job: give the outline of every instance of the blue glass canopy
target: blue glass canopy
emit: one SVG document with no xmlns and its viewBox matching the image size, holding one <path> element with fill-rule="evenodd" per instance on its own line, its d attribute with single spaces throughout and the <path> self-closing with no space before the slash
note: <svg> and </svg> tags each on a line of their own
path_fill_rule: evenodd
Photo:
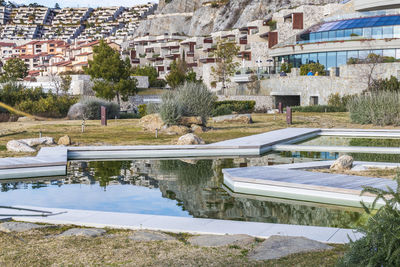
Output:
<svg viewBox="0 0 400 267">
<path fill-rule="evenodd" d="M 322 24 L 315 28 L 312 32 L 319 32 L 326 31 L 341 30 L 359 28 L 372 27 L 381 26 L 385 26 L 400 25 L 400 15 L 393 15 L 389 16 L 375 17 L 362 18 L 352 19 L 339 21 L 327 22 Z"/>
</svg>

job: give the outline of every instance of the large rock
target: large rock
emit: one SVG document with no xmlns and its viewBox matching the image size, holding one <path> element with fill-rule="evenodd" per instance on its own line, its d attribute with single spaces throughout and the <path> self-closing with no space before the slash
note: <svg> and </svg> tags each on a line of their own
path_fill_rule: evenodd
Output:
<svg viewBox="0 0 400 267">
<path fill-rule="evenodd" d="M 212 121 L 218 123 L 238 123 L 249 124 L 253 122 L 250 114 L 231 114 L 233 115 L 229 115 L 214 117 L 213 116 Z"/>
<path fill-rule="evenodd" d="M 63 145 L 67 146 L 71 145 L 71 140 L 69 136 L 67 135 L 66 135 L 62 137 L 58 140 L 57 144 L 59 145 Z"/>
<path fill-rule="evenodd" d="M 190 132 L 190 129 L 188 127 L 180 125 L 173 125 L 168 127 L 164 126 L 160 131 L 168 135 L 184 135 Z"/>
<path fill-rule="evenodd" d="M 188 238 L 188 242 L 193 245 L 207 247 L 217 247 L 231 245 L 247 245 L 253 243 L 255 240 L 255 238 L 247 235 L 199 235 L 201 236 L 196 236 Z"/>
<path fill-rule="evenodd" d="M 297 253 L 300 253 L 325 250 L 332 249 L 332 247 L 320 242 L 301 237 L 276 236 L 272 236 L 266 240 L 249 253 L 249 258 L 253 260 L 267 260 L 276 259 Z"/>
<path fill-rule="evenodd" d="M 203 140 L 199 137 L 191 133 L 181 136 L 178 140 L 177 145 L 196 145 L 205 144 L 204 140 Z"/>
<path fill-rule="evenodd" d="M 0 231 L 7 232 L 20 232 L 29 231 L 35 229 L 46 227 L 46 226 L 39 225 L 31 223 L 17 222 L 5 222 L 0 224 Z"/>
<path fill-rule="evenodd" d="M 200 117 L 181 117 L 178 123 L 180 125 L 188 126 L 189 127 L 193 125 L 193 124 L 198 125 L 202 125 L 204 124 L 202 118 Z"/>
<path fill-rule="evenodd" d="M 24 143 L 20 142 L 16 140 L 11 140 L 13 141 L 9 141 L 6 146 L 8 151 L 15 152 L 24 152 L 31 153 L 36 152 L 36 150 Z"/>
<path fill-rule="evenodd" d="M 54 143 L 54 139 L 51 137 L 43 137 L 39 138 L 35 138 L 27 139 L 16 140 L 19 142 L 27 144 L 27 145 L 33 147 L 31 146 L 46 145 L 53 145 Z"/>
<path fill-rule="evenodd" d="M 97 237 L 102 235 L 106 233 L 107 232 L 103 229 L 91 228 L 87 229 L 83 228 L 72 228 L 58 235 L 59 237 L 78 236 L 93 237 Z"/>
<path fill-rule="evenodd" d="M 77 103 L 70 107 L 70 108 L 67 115 L 68 119 L 73 120 L 81 120 L 85 118 L 85 115 L 87 108 L 84 104 L 80 103 Z"/>
<path fill-rule="evenodd" d="M 144 116 L 144 117 L 140 119 L 139 124 L 144 130 L 154 132 L 158 129 L 161 130 L 164 124 L 159 114 L 152 114 L 150 115 Z"/>
<path fill-rule="evenodd" d="M 150 231 L 136 231 L 133 235 L 128 238 L 135 241 L 145 241 L 143 242 L 152 241 L 164 241 L 175 240 L 177 239 L 171 236 L 160 232 Z"/>
<path fill-rule="evenodd" d="M 206 132 L 208 129 L 206 127 L 194 124 L 192 125 L 191 126 L 191 132 L 196 134 L 200 134 Z"/>
<path fill-rule="evenodd" d="M 19 117 L 17 121 L 20 122 L 30 122 L 35 121 L 35 118 L 33 117 Z"/>
<path fill-rule="evenodd" d="M 349 170 L 352 168 L 354 159 L 350 156 L 348 155 L 344 155 L 340 157 L 331 165 L 330 169 L 333 170 L 343 171 L 344 170 Z"/>
</svg>

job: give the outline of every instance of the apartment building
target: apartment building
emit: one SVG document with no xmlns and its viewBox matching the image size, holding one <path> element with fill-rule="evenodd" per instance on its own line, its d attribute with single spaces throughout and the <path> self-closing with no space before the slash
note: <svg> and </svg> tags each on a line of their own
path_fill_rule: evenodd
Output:
<svg viewBox="0 0 400 267">
<path fill-rule="evenodd" d="M 0 9 L 0 25 L 4 25 L 5 24 L 9 21 L 10 17 L 10 15 L 11 13 L 9 8 L 4 6 L 1 6 Z"/>
<path fill-rule="evenodd" d="M 25 25 L 29 24 L 29 25 L 33 24 L 40 25 L 49 23 L 48 19 L 50 15 L 50 9 L 45 7 L 20 7 L 16 8 L 13 8 L 11 12 L 10 19 L 13 24 L 20 24 Z"/>
</svg>

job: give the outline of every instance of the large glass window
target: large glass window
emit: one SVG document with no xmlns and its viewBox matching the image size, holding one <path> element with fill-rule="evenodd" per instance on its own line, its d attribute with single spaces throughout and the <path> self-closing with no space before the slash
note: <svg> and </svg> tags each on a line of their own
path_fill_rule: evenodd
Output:
<svg viewBox="0 0 400 267">
<path fill-rule="evenodd" d="M 302 54 L 302 62 L 301 60 L 302 64 L 308 64 L 309 58 L 309 54 Z"/>
<path fill-rule="evenodd" d="M 346 40 L 351 38 L 352 30 L 353 29 L 348 29 L 344 31 L 344 39 Z"/>
<path fill-rule="evenodd" d="M 327 53 L 318 53 L 318 63 L 319 63 L 325 66 L 326 68 L 327 60 Z"/>
<path fill-rule="evenodd" d="M 347 52 L 345 51 L 343 52 L 337 52 L 337 66 L 339 66 L 346 65 L 347 63 Z"/>
<path fill-rule="evenodd" d="M 315 35 L 315 41 L 317 42 L 321 42 L 322 38 L 322 33 L 321 32 L 317 32 Z"/>
<path fill-rule="evenodd" d="M 384 50 L 383 51 L 383 56 L 386 57 L 391 57 L 395 58 L 396 56 L 396 50 L 394 49 L 386 49 Z"/>
<path fill-rule="evenodd" d="M 310 33 L 310 39 L 309 37 L 310 41 L 311 42 L 315 42 L 315 36 L 316 38 L 315 33 Z"/>
<path fill-rule="evenodd" d="M 400 59 L 400 49 L 396 49 L 396 54 L 395 58 L 398 59 Z"/>
<path fill-rule="evenodd" d="M 300 54 L 296 54 L 298 55 L 295 55 L 295 60 L 294 67 L 299 68 L 301 65 L 302 60 L 302 56 Z"/>
<path fill-rule="evenodd" d="M 378 55 L 383 56 L 383 51 L 381 50 L 372 50 L 371 53 Z"/>
<path fill-rule="evenodd" d="M 359 53 L 359 58 L 363 60 L 367 58 L 370 53 L 371 53 L 370 50 L 360 50 Z"/>
<path fill-rule="evenodd" d="M 372 30 L 372 38 L 377 39 L 382 39 L 383 34 L 383 30 L 382 27 L 373 27 Z"/>
<path fill-rule="evenodd" d="M 335 41 L 336 39 L 336 31 L 329 31 L 329 37 L 328 35 L 329 41 Z"/>
<path fill-rule="evenodd" d="M 347 55 L 348 59 L 352 58 L 357 59 L 359 58 L 359 54 L 358 51 L 348 51 Z"/>
<path fill-rule="evenodd" d="M 393 26 L 386 26 L 384 27 L 383 28 L 383 38 L 393 38 Z"/>
<path fill-rule="evenodd" d="M 339 30 L 337 31 L 336 32 L 336 36 L 337 40 L 342 40 L 344 36 L 344 30 Z"/>
<path fill-rule="evenodd" d="M 329 33 L 327 32 L 322 32 L 322 33 L 321 41 L 325 42 L 323 41 L 328 41 L 329 39 Z"/>
<path fill-rule="evenodd" d="M 327 55 L 327 62 L 326 67 L 328 70 L 332 67 L 336 67 L 337 65 L 337 53 L 335 52 L 328 52 Z"/>
<path fill-rule="evenodd" d="M 355 28 L 357 29 L 353 29 L 353 36 L 356 36 L 361 37 L 363 34 L 363 30 L 360 28 Z"/>
<path fill-rule="evenodd" d="M 372 28 L 363 28 L 363 37 L 368 39 L 372 38 Z"/>
<path fill-rule="evenodd" d="M 400 38 L 400 25 L 396 25 L 395 27 L 394 25 L 393 34 L 393 38 Z"/>
<path fill-rule="evenodd" d="M 318 61 L 318 55 L 317 53 L 313 53 L 309 55 L 309 63 L 317 63 Z"/>
</svg>

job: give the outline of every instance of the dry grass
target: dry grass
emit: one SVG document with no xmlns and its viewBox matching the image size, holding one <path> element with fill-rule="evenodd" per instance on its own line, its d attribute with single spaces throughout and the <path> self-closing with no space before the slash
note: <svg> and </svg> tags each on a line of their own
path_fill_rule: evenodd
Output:
<svg viewBox="0 0 400 267">
<path fill-rule="evenodd" d="M 76 145 L 144 145 L 175 144 L 180 136 L 169 136 L 162 133 L 156 140 L 155 133 L 144 132 L 140 126 L 137 119 L 130 120 L 109 120 L 109 125 L 105 127 L 100 126 L 100 121 L 86 121 L 86 132 L 81 134 L 81 121 L 71 121 L 65 120 L 51 121 L 29 122 L 0 123 L 0 157 L 23 156 L 27 154 L 10 153 L 5 150 L 6 143 L 10 140 L 16 139 L 38 137 L 40 131 L 46 136 L 54 137 L 56 140 L 63 135 L 68 134 Z M 200 135 L 207 143 L 211 143 L 270 131 L 287 127 L 284 115 L 253 114 L 254 123 L 249 125 L 237 124 L 212 123 L 208 124 L 214 129 Z M 382 128 L 369 125 L 362 125 L 352 124 L 349 122 L 348 113 L 294 113 L 293 124 L 291 127 L 346 128 Z M 2 133 L 8 134 L 2 137 Z"/>
<path fill-rule="evenodd" d="M 229 246 L 217 248 L 208 248 L 193 246 L 182 241 L 167 241 L 141 242 L 133 241 L 128 238 L 133 232 L 115 230 L 109 231 L 106 236 L 96 238 L 76 237 L 53 237 L 69 227 L 60 227 L 58 228 L 48 228 L 31 231 L 26 233 L 8 234 L 0 232 L 0 266 L 7 266 L 333 266 L 345 250 L 345 246 L 335 246 L 334 250 L 322 252 L 299 254 L 272 261 L 258 262 L 248 260 L 247 255 L 254 245 L 242 247 L 238 246 Z"/>
<path fill-rule="evenodd" d="M 342 174 L 358 176 L 373 177 L 390 179 L 394 179 L 399 171 L 398 169 L 394 168 L 383 168 L 385 169 L 379 168 L 369 168 L 369 169 L 362 171 L 343 170 L 339 171 L 340 170 L 320 169 L 315 169 L 311 171 L 316 172 L 318 172 L 336 174 Z"/>
</svg>

